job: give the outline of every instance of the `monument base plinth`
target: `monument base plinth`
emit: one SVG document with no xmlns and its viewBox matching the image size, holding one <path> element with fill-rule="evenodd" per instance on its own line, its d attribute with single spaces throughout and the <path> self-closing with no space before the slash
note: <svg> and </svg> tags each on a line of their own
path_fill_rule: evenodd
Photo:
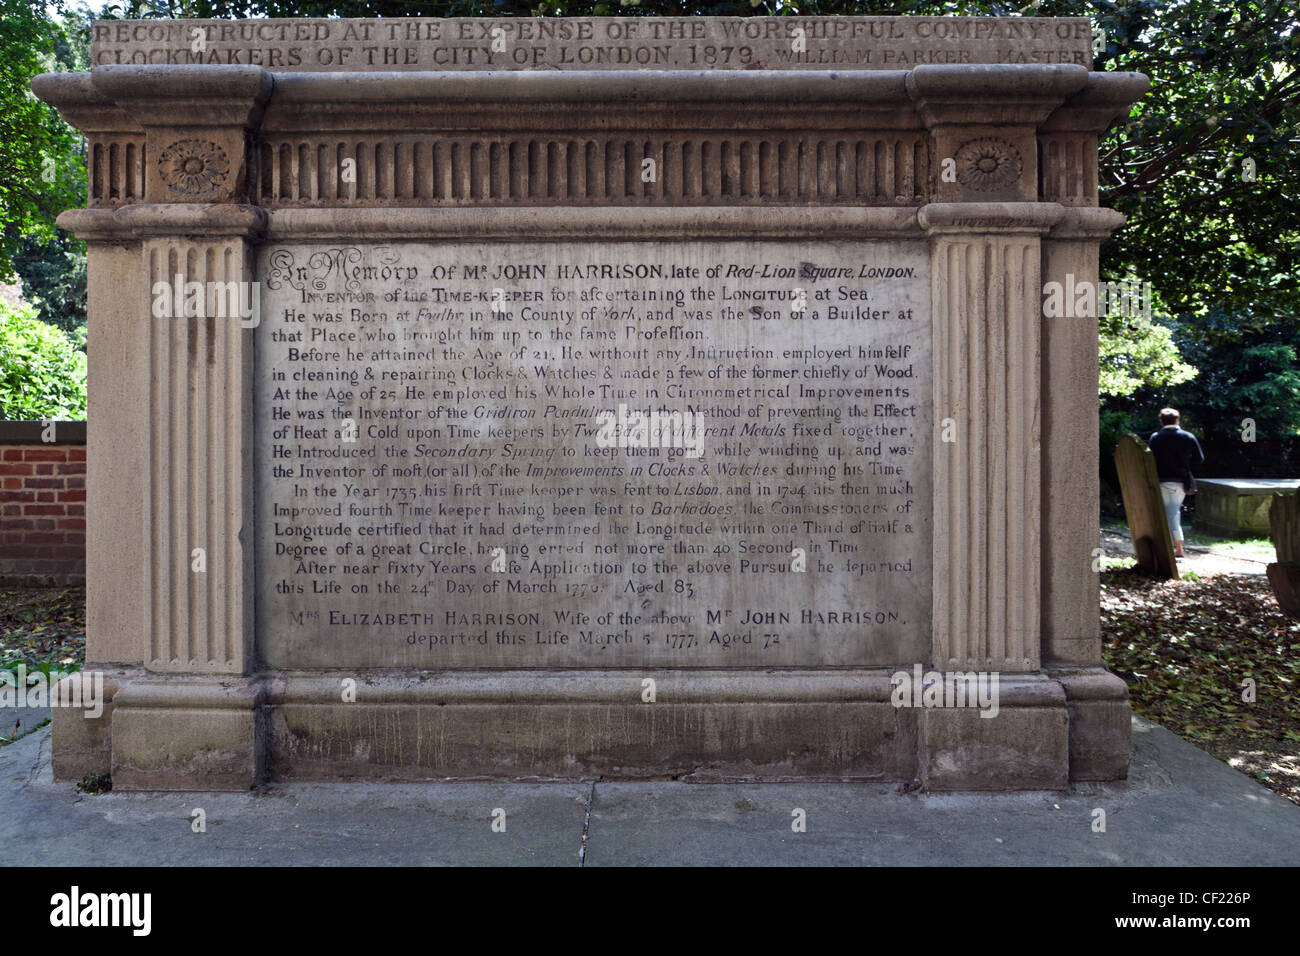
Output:
<svg viewBox="0 0 1300 956">
<path fill-rule="evenodd" d="M 257 786 L 264 778 L 264 683 L 256 678 L 185 677 L 163 678 L 153 675 L 127 684 L 116 695 L 112 725 L 112 782 L 116 790 L 240 791 Z M 56 754 L 62 742 L 55 740 Z"/>
<path fill-rule="evenodd" d="M 56 779 L 80 780 L 88 776 L 111 773 L 111 730 L 114 706 L 118 693 L 135 675 L 127 671 L 115 672 L 91 667 L 63 678 L 53 689 L 51 695 L 54 700 L 82 702 L 82 707 L 55 706 L 51 708 L 51 724 L 54 743 L 52 750 L 52 767 Z M 97 698 L 100 706 L 87 708 L 84 704 Z M 103 675 L 99 687 L 95 687 L 94 674 Z"/>
<path fill-rule="evenodd" d="M 661 673 L 652 679 L 630 671 L 463 671 L 407 676 L 389 672 L 264 674 L 250 679 L 120 675 L 112 679 L 111 705 L 97 721 L 56 710 L 53 747 L 56 779 L 79 779 L 88 773 L 110 772 L 118 790 L 245 790 L 271 780 L 327 781 L 501 778 L 536 780 L 680 778 L 700 782 L 734 781 L 855 780 L 924 785 L 931 790 L 1063 790 L 1073 781 L 1124 780 L 1128 766 L 1130 706 L 1123 681 L 1101 668 L 1077 668 L 1041 674 L 999 675 L 994 708 L 972 696 L 965 706 L 895 706 L 889 670 L 698 672 Z"/>
<path fill-rule="evenodd" d="M 1103 668 L 1090 668 L 1049 670 L 1049 675 L 1063 686 L 1068 706 L 1070 774 L 1071 781 L 1112 781 L 1126 779 L 1130 755 L 1132 710 L 1129 701 L 1128 687 L 1122 679 Z"/>
<path fill-rule="evenodd" d="M 273 678 L 269 695 L 272 774 L 281 779 L 390 779 L 504 777 L 533 779 L 707 777 L 714 779 L 837 779 L 912 780 L 915 776 L 916 712 L 891 707 L 889 676 L 884 672 L 702 672 L 657 674 L 652 681 L 635 671 L 475 671 L 419 677 L 376 675 L 358 676 L 355 702 L 341 702 L 341 677 L 316 674 Z"/>
<path fill-rule="evenodd" d="M 1062 790 L 1068 786 L 1069 776 L 1067 707 L 1065 693 L 1059 684 L 1040 675 L 1003 675 L 999 682 L 996 710 L 973 707 L 938 707 L 921 709 L 921 780 L 928 790 Z"/>
</svg>

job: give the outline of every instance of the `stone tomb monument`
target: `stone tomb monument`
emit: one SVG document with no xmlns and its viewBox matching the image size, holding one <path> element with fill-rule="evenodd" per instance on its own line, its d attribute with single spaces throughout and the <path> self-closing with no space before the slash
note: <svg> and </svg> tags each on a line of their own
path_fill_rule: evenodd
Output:
<svg viewBox="0 0 1300 956">
<path fill-rule="evenodd" d="M 90 74 L 40 76 L 32 87 L 89 137 L 89 205 L 59 220 L 90 244 L 89 668 L 104 673 L 113 698 L 101 719 L 56 713 L 53 763 L 60 778 L 111 770 L 116 788 L 238 789 L 272 778 L 613 777 L 918 779 L 935 789 L 1052 788 L 1125 776 L 1130 745 L 1127 687 L 1101 665 L 1095 573 L 1096 319 L 1043 317 L 1043 284 L 1096 282 L 1098 245 L 1122 220 L 1098 205 L 1097 136 L 1147 88 L 1142 76 L 1092 72 L 1084 19 L 734 18 L 99 22 Z"/>
</svg>

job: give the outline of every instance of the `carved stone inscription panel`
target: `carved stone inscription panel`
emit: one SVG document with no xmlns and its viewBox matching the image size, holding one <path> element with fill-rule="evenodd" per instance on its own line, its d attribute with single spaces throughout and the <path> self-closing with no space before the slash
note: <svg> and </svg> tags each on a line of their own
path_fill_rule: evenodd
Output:
<svg viewBox="0 0 1300 956">
<path fill-rule="evenodd" d="M 925 659 L 930 645 L 931 382 L 928 254 L 924 242 L 729 242 L 288 244 L 265 247 L 259 265 L 263 289 L 256 343 L 258 641 L 263 660 L 272 667 L 552 667 L 896 665 Z"/>
</svg>

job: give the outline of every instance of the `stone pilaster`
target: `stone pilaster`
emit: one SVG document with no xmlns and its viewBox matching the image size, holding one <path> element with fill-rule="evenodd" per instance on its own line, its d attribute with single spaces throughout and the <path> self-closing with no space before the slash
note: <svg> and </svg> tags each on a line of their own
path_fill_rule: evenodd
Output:
<svg viewBox="0 0 1300 956">
<path fill-rule="evenodd" d="M 1124 220 L 1113 210 L 1098 207 L 1097 146 L 1099 136 L 1149 85 L 1145 77 L 1134 74 L 1093 74 L 1085 88 L 1071 98 L 1039 127 L 1038 141 L 1045 171 L 1038 175 L 1039 199 L 1067 207 L 1065 214 L 1043 241 L 1043 281 L 1072 290 L 1099 281 L 1099 246 Z M 1097 667 L 1101 666 L 1098 591 L 1092 567 L 1094 550 L 1098 545 L 1095 513 L 1078 502 L 1098 500 L 1099 488 L 1096 467 L 1044 467 L 1043 641 L 1045 663 Z M 1049 316 L 1042 314 L 1043 361 L 1042 403 L 1045 464 L 1069 461 L 1078 454 L 1080 437 L 1098 434 L 1098 321 L 1096 315 Z"/>
<path fill-rule="evenodd" d="M 1115 780 L 1127 776 L 1131 711 L 1126 683 L 1105 669 L 1101 654 L 1098 586 L 1091 566 L 1098 541 L 1095 510 L 1079 504 L 1098 500 L 1099 483 L 1094 454 L 1078 467 L 1061 466 L 1078 457 L 1080 436 L 1098 435 L 1098 316 L 1091 315 L 1042 316 L 1043 366 L 1042 392 L 1044 459 L 1043 483 L 1042 634 L 1044 668 L 1065 692 L 1068 708 L 1070 777 L 1074 780 Z M 1038 128 L 1038 151 L 1044 164 L 1037 181 L 1041 200 L 1066 206 L 1066 213 L 1043 240 L 1043 283 L 1060 283 L 1063 290 L 1099 282 L 1099 246 L 1124 220 L 1118 212 L 1099 207 L 1098 138 L 1148 89 L 1149 81 L 1139 74 L 1091 74 L 1087 84 Z"/>
<path fill-rule="evenodd" d="M 1099 596 L 1093 550 L 1099 546 L 1095 508 L 1081 507 L 1079 502 L 1098 500 L 1100 483 L 1096 466 L 1043 468 L 1042 526 L 1043 530 L 1043 638 L 1045 662 L 1100 667 Z M 1096 315 L 1047 316 L 1040 308 L 1044 374 L 1041 386 L 1042 429 L 1045 463 L 1069 462 L 1079 455 L 1081 437 L 1098 435 L 1098 320 Z M 1123 220 L 1119 212 L 1093 207 L 1070 207 L 1042 243 L 1042 280 L 1071 290 L 1098 281 L 1098 245 Z"/>
<path fill-rule="evenodd" d="M 1096 435 L 1096 325 L 1045 323 L 1042 308 L 1043 283 L 1072 270 L 1096 280 L 1097 244 L 1119 219 L 1097 206 L 1097 137 L 1121 109 L 1143 92 L 1145 77 L 1101 76 L 1067 65 L 1032 69 L 919 67 L 908 75 L 908 91 L 931 132 L 936 202 L 921 208 L 918 219 L 932 238 L 935 433 L 934 566 L 934 659 L 940 671 L 994 671 L 1003 674 L 1004 702 L 997 732 L 967 712 L 927 711 L 921 724 L 923 778 L 933 787 L 989 786 L 991 781 L 963 772 L 962 767 L 982 767 L 1020 786 L 1062 786 L 1063 767 L 1024 759 L 1057 753 L 1074 779 L 1122 777 L 1127 763 L 1127 696 L 1123 683 L 1100 667 L 1096 578 L 1082 572 L 1096 542 L 1095 512 L 1079 503 L 1096 500 L 1095 456 L 1079 455 L 1079 439 Z M 1062 654 L 1082 667 L 1045 673 L 1042 668 Z M 1035 739 L 1038 750 L 1021 754 L 1008 741 Z M 975 104 L 996 91 L 989 106 Z"/>
<path fill-rule="evenodd" d="M 1066 784 L 1068 727 L 1062 689 L 1039 674 L 1041 445 L 1038 399 L 1041 353 L 1039 330 L 1040 236 L 1061 215 L 1060 207 L 1030 203 L 946 204 L 923 206 L 917 217 L 931 239 L 933 348 L 934 352 L 933 659 L 940 672 L 987 672 L 999 675 L 998 716 L 988 719 L 969 709 L 927 709 L 921 720 L 922 778 L 931 788 L 1060 788 Z"/>
<path fill-rule="evenodd" d="M 88 562 L 106 569 L 120 550 L 129 550 L 142 565 L 140 594 L 129 596 L 142 630 L 130 662 L 144 671 L 115 683 L 110 748 L 114 785 L 126 789 L 243 789 L 261 776 L 260 683 L 251 676 L 255 661 L 252 562 L 252 325 L 258 318 L 252 248 L 265 230 L 266 213 L 247 206 L 207 204 L 139 204 L 115 210 L 86 210 L 65 214 L 61 222 L 91 243 L 121 249 L 135 262 L 128 274 L 120 275 L 118 295 L 134 307 L 132 339 L 141 350 L 131 367 L 134 381 L 103 386 L 110 402 L 128 391 L 143 406 L 135 436 L 140 449 L 99 448 L 103 468 L 129 453 L 143 463 L 130 483 L 140 500 L 129 508 L 139 542 L 122 542 L 91 531 Z M 184 743 L 184 753 L 157 750 L 158 734 Z M 110 514 L 91 514 L 91 520 L 113 520 Z"/>
<path fill-rule="evenodd" d="M 1042 449 L 1039 392 L 1041 381 L 1041 236 L 1062 213 L 1058 205 L 1036 204 L 1038 169 L 1035 129 L 1070 95 L 1084 87 L 1090 74 L 1082 66 L 1058 65 L 1027 68 L 984 66 L 973 68 L 921 66 L 907 74 L 907 90 L 931 134 L 936 201 L 919 209 L 918 220 L 931 238 L 934 374 L 934 664 L 941 669 L 1033 672 L 1039 668 Z"/>
<path fill-rule="evenodd" d="M 1040 236 L 1062 212 L 1056 205 L 1010 204 L 948 204 L 924 206 L 918 217 L 932 239 L 935 460 L 934 543 L 934 659 L 943 670 L 1036 671 L 1040 665 L 1040 588 L 1041 425 L 1038 398 L 1040 386 Z"/>
<path fill-rule="evenodd" d="M 1099 500 L 1099 478 L 1093 454 L 1075 468 L 1045 467 L 1043 473 L 1042 638 L 1044 668 L 1065 690 L 1069 717 L 1070 775 L 1073 780 L 1120 780 L 1127 775 L 1131 711 L 1126 683 L 1105 669 L 1101 653 L 1099 590 L 1093 552 L 1099 546 L 1095 508 L 1079 506 Z M 1042 404 L 1045 463 L 1069 462 L 1079 457 L 1080 436 L 1098 436 L 1098 317 L 1094 315 L 1042 315 L 1043 366 Z M 1069 289 L 1099 281 L 1099 245 L 1122 221 L 1122 215 L 1108 208 L 1071 207 L 1043 241 L 1043 281 Z"/>
<path fill-rule="evenodd" d="M 252 429 L 251 342 L 241 323 L 238 304 L 224 315 L 185 316 L 182 298 L 185 288 L 220 289 L 237 303 L 241 297 L 251 304 L 252 262 L 243 238 L 201 240 L 153 239 L 143 242 L 142 256 L 155 303 L 166 303 L 165 315 L 149 316 L 149 471 L 143 478 L 147 489 L 146 524 L 149 558 L 146 583 L 150 596 L 148 670 L 177 673 L 246 673 L 252 650 L 250 552 L 241 541 L 241 532 L 251 526 L 250 437 Z M 183 314 L 171 314 L 177 304 Z"/>
<path fill-rule="evenodd" d="M 266 213 L 245 204 L 257 155 L 254 132 L 272 85 L 269 75 L 257 68 L 106 68 L 85 77 L 48 77 L 37 89 L 91 127 L 92 154 L 107 164 L 92 172 L 91 208 L 67 213 L 59 221 L 92 245 L 91 263 L 114 262 L 112 285 L 96 284 L 91 304 L 96 316 L 113 316 L 110 338 L 130 346 L 133 357 L 116 382 L 92 377 L 90 406 L 129 408 L 130 443 L 97 443 L 89 470 L 116 475 L 112 494 L 91 502 L 88 564 L 101 569 L 90 595 L 90 659 L 103 646 L 131 670 L 114 684 L 111 734 L 104 735 L 115 785 L 123 789 L 243 789 L 262 775 L 261 685 L 255 677 L 252 454 L 252 326 L 258 318 L 253 248 L 265 232 Z M 124 557 L 140 567 L 140 573 L 124 577 L 107 572 Z M 138 581 L 138 592 L 115 594 L 101 584 Z M 129 627 L 109 610 L 117 601 L 133 609 Z M 97 124 L 91 115 L 98 107 L 108 119 Z M 64 731 L 71 741 L 86 735 Z"/>
<path fill-rule="evenodd" d="M 1006 202 L 930 204 L 919 211 L 918 221 L 931 238 L 932 328 L 934 361 L 933 660 L 940 672 L 985 672 L 999 675 L 998 716 L 989 719 L 967 709 L 937 708 L 922 714 L 922 778 L 931 788 L 1060 788 L 1067 780 L 1068 723 L 1062 689 L 1040 673 L 1042 445 L 1039 394 L 1041 383 L 1041 237 L 1063 213 L 1057 205 Z"/>
</svg>

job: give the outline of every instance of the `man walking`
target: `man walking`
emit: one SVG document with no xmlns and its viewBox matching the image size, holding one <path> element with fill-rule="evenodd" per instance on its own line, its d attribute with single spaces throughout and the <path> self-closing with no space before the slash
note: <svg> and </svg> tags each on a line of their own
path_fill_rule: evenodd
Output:
<svg viewBox="0 0 1300 956">
<path fill-rule="evenodd" d="M 1180 519 L 1180 509 L 1185 496 L 1194 486 L 1193 466 L 1198 467 L 1204 462 L 1203 453 L 1195 436 L 1179 427 L 1180 415 L 1176 409 L 1166 408 L 1160 412 L 1161 429 L 1150 436 L 1147 442 L 1155 457 L 1160 488 L 1176 556 L 1184 557 L 1183 536 Z"/>
</svg>

